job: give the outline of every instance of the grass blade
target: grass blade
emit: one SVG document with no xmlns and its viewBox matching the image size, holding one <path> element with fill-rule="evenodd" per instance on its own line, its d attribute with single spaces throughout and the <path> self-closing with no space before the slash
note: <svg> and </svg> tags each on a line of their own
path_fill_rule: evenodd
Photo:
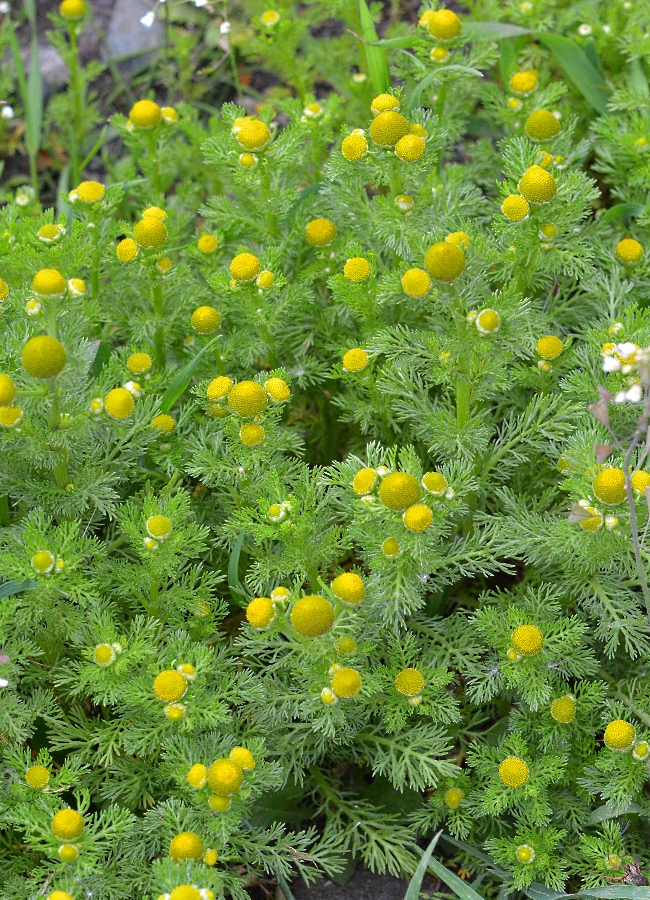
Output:
<svg viewBox="0 0 650 900">
<path fill-rule="evenodd" d="M 572 40 L 561 35 L 549 34 L 537 34 L 538 40 L 552 52 L 555 58 L 567 77 L 597 113 L 606 114 L 608 110 L 607 104 L 611 95 L 600 73 L 589 60 L 583 50 Z"/>
<path fill-rule="evenodd" d="M 32 589 L 38 587 L 38 582 L 31 580 L 27 580 L 23 582 L 8 581 L 0 585 L 0 599 L 22 592 L 24 590 Z"/>
<path fill-rule="evenodd" d="M 475 38 L 499 40 L 533 34 L 534 32 L 528 29 L 510 23 L 470 21 L 465 20 L 463 23 L 463 36 L 469 39 Z"/>
<path fill-rule="evenodd" d="M 624 217 L 630 217 L 642 215 L 645 210 L 645 205 L 631 202 L 627 202 L 614 205 L 607 210 L 598 220 L 598 224 L 606 224 Z"/>
<path fill-rule="evenodd" d="M 359 0 L 359 11 L 362 28 L 362 34 L 364 41 L 364 51 L 369 72 L 375 94 L 386 92 L 390 86 L 390 77 L 388 65 L 387 53 L 386 48 L 378 45 L 378 36 L 366 0 Z"/>
<path fill-rule="evenodd" d="M 412 112 L 419 104 L 421 95 L 425 89 L 431 85 L 443 72 L 454 70 L 465 72 L 482 78 L 483 74 L 478 70 L 470 67 L 459 65 L 450 65 L 440 69 L 436 69 L 432 71 L 416 85 L 410 97 L 407 109 L 407 114 Z"/>
<path fill-rule="evenodd" d="M 442 829 L 434 835 L 431 842 L 423 852 L 420 860 L 414 874 L 410 880 L 404 900 L 418 900 L 424 876 L 429 865 L 432 854 L 442 833 Z"/>
<path fill-rule="evenodd" d="M 231 595 L 236 602 L 240 601 L 244 596 L 239 577 L 239 562 L 245 534 L 242 530 L 236 540 L 229 560 L 227 580 Z"/>
<path fill-rule="evenodd" d="M 461 900 L 483 900 L 482 896 L 475 891 L 472 887 L 464 882 L 457 876 L 449 870 L 437 859 L 431 857 L 428 868 L 434 872 L 438 878 L 454 891 Z"/>
<path fill-rule="evenodd" d="M 168 413 L 169 411 L 190 385 L 192 378 L 200 360 L 203 355 L 219 338 L 219 335 L 210 341 L 200 350 L 192 360 L 188 363 L 175 375 L 162 397 L 160 408 L 162 413 Z"/>
</svg>

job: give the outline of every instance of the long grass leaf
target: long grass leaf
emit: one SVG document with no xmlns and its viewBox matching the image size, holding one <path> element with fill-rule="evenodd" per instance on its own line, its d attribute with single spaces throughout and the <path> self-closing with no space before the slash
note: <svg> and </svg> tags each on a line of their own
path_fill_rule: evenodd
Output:
<svg viewBox="0 0 650 900">
<path fill-rule="evenodd" d="M 454 891 L 461 900 L 483 900 L 482 896 L 475 891 L 472 887 L 464 882 L 457 876 L 448 869 L 438 860 L 432 857 L 429 862 L 429 867 L 436 875 L 443 882 Z"/>
<path fill-rule="evenodd" d="M 552 52 L 556 60 L 568 78 L 598 114 L 606 114 L 608 110 L 608 101 L 610 97 L 610 92 L 597 68 L 591 63 L 582 49 L 575 41 L 560 35 L 539 33 L 536 38 Z"/>
<path fill-rule="evenodd" d="M 418 900 L 424 876 L 425 875 L 433 852 L 442 833 L 442 829 L 435 834 L 427 847 L 423 852 L 419 863 L 409 883 L 407 891 L 404 900 Z"/>
<path fill-rule="evenodd" d="M 469 39 L 478 38 L 498 40 L 533 34 L 534 32 L 528 29 L 510 23 L 494 22 L 470 21 L 465 20 L 463 23 L 463 36 Z"/>
<path fill-rule="evenodd" d="M 239 562 L 245 534 L 242 530 L 238 536 L 235 542 L 229 561 L 227 579 L 229 588 L 231 595 L 235 601 L 239 601 L 244 595 L 239 578 Z"/>
<path fill-rule="evenodd" d="M 191 382 L 193 375 L 202 356 L 219 338 L 219 335 L 205 345 L 173 378 L 162 397 L 160 408 L 163 413 L 168 413 L 171 408 L 187 389 Z"/>
<path fill-rule="evenodd" d="M 375 94 L 386 92 L 390 86 L 390 76 L 386 49 L 378 45 L 378 36 L 366 0 L 359 0 L 359 11 L 362 28 L 362 34 L 364 41 L 364 49 L 367 65 Z"/>
<path fill-rule="evenodd" d="M 645 205 L 631 202 L 627 202 L 614 205 L 607 210 L 598 220 L 598 224 L 606 224 L 624 217 L 632 217 L 642 215 L 646 209 Z"/>
<path fill-rule="evenodd" d="M 22 582 L 12 581 L 7 581 L 0 585 L 0 599 L 19 593 L 25 590 L 36 588 L 39 586 L 37 581 L 31 580 L 27 580 Z"/>
<path fill-rule="evenodd" d="M 35 158 L 40 147 L 42 130 L 43 110 L 43 87 L 40 63 L 38 36 L 35 26 L 33 26 L 30 55 L 30 66 L 27 81 L 27 103 L 25 111 L 26 121 L 26 136 L 29 155 Z"/>
</svg>

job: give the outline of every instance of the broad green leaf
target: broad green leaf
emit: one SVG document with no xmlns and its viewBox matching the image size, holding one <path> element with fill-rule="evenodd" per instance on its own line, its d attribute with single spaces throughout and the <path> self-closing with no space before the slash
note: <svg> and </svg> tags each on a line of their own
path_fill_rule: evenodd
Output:
<svg viewBox="0 0 650 900">
<path fill-rule="evenodd" d="M 105 341 L 100 341 L 92 363 L 90 369 L 94 380 L 97 379 L 102 370 L 110 358 L 111 352 L 110 345 Z"/>
<path fill-rule="evenodd" d="M 63 216 L 68 220 L 68 227 L 70 227 L 72 222 L 71 211 L 71 207 L 67 200 L 69 191 L 70 171 L 70 164 L 66 163 L 61 169 L 60 175 L 58 180 L 57 189 L 56 218 Z"/>
<path fill-rule="evenodd" d="M 541 884 L 537 883 L 531 883 L 524 893 L 533 900 L 557 900 L 565 895 L 560 892 L 556 891 Z"/>
<path fill-rule="evenodd" d="M 650 887 L 640 887 L 633 885 L 615 885 L 597 888 L 588 888 L 573 894 L 562 894 L 552 890 L 540 884 L 532 883 L 525 893 L 533 900 L 567 900 L 581 898 L 596 898 L 596 900 L 650 900 Z"/>
<path fill-rule="evenodd" d="M 436 858 L 432 857 L 429 862 L 428 868 L 432 870 L 438 878 L 454 891 L 461 900 L 483 900 L 482 896 L 475 891 L 472 887 L 464 882 L 457 876 L 449 870 Z M 415 898 L 409 898 L 409 900 L 415 900 Z"/>
<path fill-rule="evenodd" d="M 642 204 L 628 202 L 621 203 L 609 208 L 598 220 L 598 224 L 606 224 L 624 217 L 628 217 L 638 216 L 644 213 L 646 207 Z"/>
<path fill-rule="evenodd" d="M 450 65 L 443 68 L 433 70 L 415 86 L 408 103 L 407 113 L 412 112 L 416 107 L 420 105 L 420 98 L 423 91 L 445 72 L 452 71 L 459 71 L 482 78 L 483 74 L 478 70 L 470 67 L 459 65 Z"/>
<path fill-rule="evenodd" d="M 194 373 L 202 356 L 219 338 L 218 336 L 210 341 L 197 353 L 195 357 L 180 370 L 174 377 L 162 397 L 160 408 L 162 413 L 168 413 L 176 402 L 188 388 L 191 382 Z"/>
<path fill-rule="evenodd" d="M 552 34 L 538 34 L 537 39 L 552 52 L 555 58 L 567 77 L 597 113 L 602 114 L 608 113 L 607 104 L 610 97 L 610 92 L 597 68 L 590 62 L 582 48 L 574 41 L 563 36 Z"/>
<path fill-rule="evenodd" d="M 386 92 L 390 86 L 390 76 L 388 68 L 388 62 L 386 49 L 378 45 L 378 37 L 366 0 L 359 0 L 359 11 L 362 28 L 362 36 L 364 40 L 364 50 L 367 64 L 375 94 Z"/>
<path fill-rule="evenodd" d="M 509 23 L 470 21 L 464 20 L 462 33 L 463 37 L 472 38 L 478 38 L 498 40 L 526 35 L 532 35 L 534 32 L 528 29 Z"/>
<path fill-rule="evenodd" d="M 643 812 L 643 807 L 635 803 L 630 803 L 626 808 L 615 813 L 605 804 L 592 812 L 588 820 L 588 825 L 593 825 L 612 818 L 616 818 L 621 815 L 632 814 Z"/>
<path fill-rule="evenodd" d="M 627 76 L 629 88 L 647 97 L 650 96 L 650 90 L 646 76 L 640 59 L 636 58 L 631 60 L 628 66 L 628 74 Z"/>
<path fill-rule="evenodd" d="M 35 24 L 32 24 L 32 31 L 30 57 L 30 66 L 27 83 L 26 130 L 27 144 L 30 156 L 35 157 L 40 147 L 42 130 L 43 108 L 43 87 L 40 62 L 38 35 Z"/>
<path fill-rule="evenodd" d="M 235 542 L 229 561 L 227 580 L 231 595 L 235 601 L 239 601 L 243 597 L 243 592 L 239 578 L 239 562 L 245 534 L 242 530 L 238 536 Z"/>
<path fill-rule="evenodd" d="M 7 581 L 0 585 L 0 598 L 4 598 L 21 592 L 25 590 L 36 588 L 38 587 L 38 582 L 31 580 L 27 580 L 23 582 L 11 581 Z"/>
<path fill-rule="evenodd" d="M 432 854 L 442 833 L 442 829 L 434 835 L 431 842 L 423 852 L 419 863 L 409 883 L 407 891 L 405 896 L 405 900 L 419 900 L 420 893 L 423 879 L 430 864 Z"/>
<path fill-rule="evenodd" d="M 411 34 L 393 38 L 383 39 L 373 42 L 368 41 L 364 42 L 368 46 L 373 46 L 382 47 L 387 49 L 408 48 L 412 48 L 414 41 L 414 35 L 412 34 Z"/>
</svg>

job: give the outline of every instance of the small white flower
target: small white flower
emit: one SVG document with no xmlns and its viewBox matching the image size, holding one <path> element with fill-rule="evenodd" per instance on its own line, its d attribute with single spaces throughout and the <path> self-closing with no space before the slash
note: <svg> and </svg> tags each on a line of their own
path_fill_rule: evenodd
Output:
<svg viewBox="0 0 650 900">
<path fill-rule="evenodd" d="M 607 355 L 603 359 L 603 370 L 605 373 L 609 373 L 617 371 L 620 371 L 622 367 L 620 361 L 614 356 Z"/>
<path fill-rule="evenodd" d="M 2 109 L 0 114 L 3 118 L 8 120 L 13 119 L 14 115 L 14 110 L 12 106 L 8 105 L 3 105 Z"/>
<path fill-rule="evenodd" d="M 208 0 L 194 0 L 195 6 L 195 7 L 200 8 L 201 8 L 207 5 Z"/>
<path fill-rule="evenodd" d="M 365 73 L 361 72 L 357 72 L 352 75 L 352 79 L 354 83 L 361 83 L 365 82 L 367 77 Z"/>
<path fill-rule="evenodd" d="M 610 34 L 611 30 L 611 26 L 610 26 L 606 24 L 602 26 L 602 29 L 605 34 Z"/>
<path fill-rule="evenodd" d="M 588 36 L 592 34 L 592 26 L 586 23 L 582 23 L 578 28 L 578 31 L 581 36 Z"/>
<path fill-rule="evenodd" d="M 231 29 L 231 24 L 226 21 L 221 24 L 220 29 L 221 34 L 229 34 L 229 33 Z"/>
<path fill-rule="evenodd" d="M 152 27 L 153 23 L 154 23 L 155 15 L 153 11 L 150 11 L 140 18 L 140 22 L 144 27 L 148 28 Z"/>
<path fill-rule="evenodd" d="M 636 384 L 629 388 L 626 394 L 628 402 L 637 403 L 641 401 L 643 394 L 642 388 L 640 384 Z"/>
<path fill-rule="evenodd" d="M 2 2 L 0 2 L 0 14 L 6 14 L 10 12 L 10 3 L 6 0 L 2 0 Z"/>
<path fill-rule="evenodd" d="M 5 678 L 0 678 L 0 688 L 4 688 L 7 687 L 9 683 L 8 680 L 4 679 Z"/>
</svg>

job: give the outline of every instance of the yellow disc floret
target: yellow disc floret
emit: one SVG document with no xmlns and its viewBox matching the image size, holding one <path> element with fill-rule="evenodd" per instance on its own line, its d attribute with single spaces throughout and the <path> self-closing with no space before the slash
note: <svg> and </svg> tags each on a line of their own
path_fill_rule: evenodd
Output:
<svg viewBox="0 0 650 900">
<path fill-rule="evenodd" d="M 425 256 L 425 266 L 430 275 L 437 280 L 444 282 L 452 282 L 461 274 L 465 266 L 465 256 L 462 249 L 458 245 L 446 242 L 438 242 L 430 247 Z"/>
<path fill-rule="evenodd" d="M 543 635 L 538 627 L 531 625 L 522 625 L 515 629 L 511 637 L 511 645 L 520 655 L 530 656 L 538 654 L 542 650 L 544 643 Z"/>
<path fill-rule="evenodd" d="M 607 505 L 617 505 L 625 501 L 626 497 L 625 479 L 625 475 L 622 469 L 615 467 L 610 467 L 604 469 L 597 474 L 593 482 L 593 491 L 598 500 Z"/>
<path fill-rule="evenodd" d="M 615 252 L 616 259 L 625 264 L 629 265 L 633 265 L 637 263 L 642 259 L 644 251 L 642 246 L 637 240 L 630 238 L 624 238 L 616 245 Z"/>
<path fill-rule="evenodd" d="M 337 233 L 337 229 L 333 222 L 326 218 L 316 218 L 307 224 L 305 230 L 305 236 L 307 240 L 312 246 L 323 247 L 330 245 L 336 237 Z"/>
<path fill-rule="evenodd" d="M 162 113 L 161 109 L 157 103 L 149 99 L 144 99 L 135 103 L 131 109 L 129 115 L 129 121 L 135 126 L 142 129 L 148 130 L 154 127 L 160 123 L 162 117 Z"/>
<path fill-rule="evenodd" d="M 116 254 L 120 262 L 125 263 L 131 262 L 136 256 L 138 252 L 138 246 L 135 240 L 131 238 L 125 238 L 118 243 L 116 250 Z"/>
<path fill-rule="evenodd" d="M 65 841 L 73 840 L 81 836 L 84 830 L 85 824 L 83 818 L 76 810 L 69 808 L 65 808 L 56 813 L 51 821 L 51 830 L 55 837 Z"/>
<path fill-rule="evenodd" d="M 254 770 L 256 765 L 252 752 L 246 748 L 241 746 L 237 746 L 230 751 L 229 758 L 235 762 L 244 772 Z"/>
<path fill-rule="evenodd" d="M 431 279 L 428 273 L 421 269 L 417 268 L 411 268 L 402 277 L 401 282 L 402 288 L 407 295 L 414 298 L 420 298 L 426 295 L 431 286 Z"/>
<path fill-rule="evenodd" d="M 230 274 L 235 281 L 242 282 L 246 282 L 253 281 L 259 275 L 261 268 L 260 260 L 253 254 L 246 252 L 234 257 L 230 265 Z"/>
<path fill-rule="evenodd" d="M 166 702 L 174 702 L 180 700 L 186 692 L 188 684 L 186 679 L 181 673 L 176 670 L 168 669 L 158 674 L 154 680 L 153 685 L 154 692 L 159 699 Z"/>
<path fill-rule="evenodd" d="M 96 181 L 84 181 L 79 184 L 75 190 L 78 199 L 83 202 L 88 204 L 100 201 L 105 195 L 105 189 L 104 185 Z"/>
<path fill-rule="evenodd" d="M 217 331 L 221 323 L 221 315 L 218 310 L 210 306 L 200 306 L 193 311 L 191 318 L 191 326 L 200 334 L 209 335 Z"/>
<path fill-rule="evenodd" d="M 127 390 L 123 388 L 115 388 L 108 392 L 104 401 L 104 406 L 109 416 L 116 420 L 123 420 L 129 417 L 133 412 L 135 405 L 132 394 Z"/>
<path fill-rule="evenodd" d="M 207 255 L 215 252 L 219 244 L 218 240 L 214 235 L 204 234 L 198 239 L 197 248 L 203 254 Z"/>
<path fill-rule="evenodd" d="M 318 637 L 328 632 L 334 623 L 335 613 L 332 604 L 325 598 L 319 595 L 307 595 L 295 601 L 291 613 L 291 623 L 296 631 L 300 634 L 307 637 Z"/>
<path fill-rule="evenodd" d="M 414 668 L 405 668 L 398 673 L 395 679 L 395 686 L 398 692 L 405 696 L 410 697 L 416 696 L 420 694 L 424 687 L 425 681 L 424 677 L 420 671 Z"/>
<path fill-rule="evenodd" d="M 57 851 L 57 854 L 60 860 L 67 863 L 74 861 L 79 854 L 79 849 L 78 845 L 67 843 L 65 843 L 60 845 Z"/>
<path fill-rule="evenodd" d="M 364 582 L 360 576 L 353 572 L 346 572 L 336 577 L 331 584 L 331 588 L 334 594 L 343 602 L 347 604 L 354 605 L 358 604 L 365 598 L 366 594 Z"/>
<path fill-rule="evenodd" d="M 230 391 L 228 395 L 228 404 L 231 410 L 243 417 L 253 417 L 259 415 L 266 407 L 268 403 L 268 397 L 262 385 L 253 381 L 242 381 L 235 385 Z"/>
<path fill-rule="evenodd" d="M 550 711 L 553 718 L 559 723 L 568 724 L 574 720 L 576 713 L 576 697 L 570 694 L 564 696 L 556 699 L 551 704 Z"/>
<path fill-rule="evenodd" d="M 55 890 L 48 894 L 47 900 L 75 900 L 68 892 L 60 890 Z"/>
<path fill-rule="evenodd" d="M 239 431 L 239 435 L 240 439 L 245 445 L 250 447 L 258 445 L 264 441 L 266 433 L 263 427 L 255 423 L 247 423 L 242 425 Z"/>
<path fill-rule="evenodd" d="M 518 94 L 525 96 L 533 92 L 538 87 L 539 79 L 537 70 L 531 69 L 529 70 L 519 71 L 513 74 L 509 82 L 509 86 L 512 91 Z"/>
<path fill-rule="evenodd" d="M 153 216 L 145 216 L 133 227 L 133 236 L 137 244 L 141 247 L 147 249 L 152 249 L 160 247 L 166 239 L 168 234 L 165 224 L 159 219 Z"/>
<path fill-rule="evenodd" d="M 370 263 L 367 259 L 360 257 L 353 257 L 346 261 L 343 272 L 344 276 L 348 281 L 355 282 L 360 282 L 365 280 L 370 275 L 371 269 Z"/>
<path fill-rule="evenodd" d="M 352 487 L 354 492 L 359 495 L 367 494 L 372 490 L 376 483 L 378 477 L 376 471 L 368 466 L 358 471 L 353 478 Z"/>
<path fill-rule="evenodd" d="M 33 292 L 38 295 L 47 296 L 59 296 L 65 292 L 67 285 L 65 280 L 58 270 L 50 268 L 46 268 L 37 272 L 33 279 L 31 287 Z"/>
<path fill-rule="evenodd" d="M 532 863 L 535 857 L 535 850 L 530 846 L 525 844 L 517 847 L 515 852 L 518 861 L 524 865 Z"/>
<path fill-rule="evenodd" d="M 255 629 L 264 630 L 270 625 L 275 616 L 275 610 L 271 599 L 267 597 L 255 597 L 248 605 L 246 609 L 246 619 Z"/>
<path fill-rule="evenodd" d="M 176 422 L 172 416 L 168 414 L 159 414 L 152 418 L 151 423 L 151 428 L 166 434 L 171 433 L 174 429 L 176 425 Z"/>
<path fill-rule="evenodd" d="M 208 802 L 211 810 L 215 812 L 225 812 L 229 810 L 232 804 L 230 797 L 214 794 L 209 797 Z"/>
<path fill-rule="evenodd" d="M 173 527 L 171 520 L 166 516 L 157 514 L 147 518 L 145 525 L 148 535 L 158 540 L 164 540 L 171 534 Z"/>
<path fill-rule="evenodd" d="M 26 771 L 25 776 L 25 780 L 33 789 L 42 789 L 47 786 L 50 778 L 50 772 L 46 767 L 39 765 L 35 765 L 29 767 Z"/>
<path fill-rule="evenodd" d="M 366 138 L 360 134 L 352 134 L 345 137 L 342 142 L 341 148 L 342 154 L 347 161 L 358 161 L 368 152 L 368 144 Z"/>
<path fill-rule="evenodd" d="M 631 483 L 633 490 L 638 492 L 641 494 L 645 494 L 646 490 L 650 485 L 650 473 L 643 470 L 638 470 L 631 474 Z"/>
<path fill-rule="evenodd" d="M 233 382 L 228 376 L 219 376 L 211 381 L 208 386 L 206 392 L 207 397 L 212 400 L 218 400 L 228 395 L 233 387 Z"/>
<path fill-rule="evenodd" d="M 449 483 L 443 474 L 438 472 L 427 472 L 423 477 L 422 484 L 428 492 L 435 496 L 444 496 L 449 488 Z"/>
<path fill-rule="evenodd" d="M 608 748 L 616 750 L 625 751 L 631 747 L 635 739 L 636 735 L 635 729 L 633 725 L 627 721 L 618 719 L 609 723 L 606 728 L 604 734 L 604 742 Z"/>
<path fill-rule="evenodd" d="M 273 377 L 264 382 L 264 388 L 273 401 L 278 402 L 285 402 L 290 398 L 291 394 L 289 386 L 286 381 L 278 377 Z"/>
<path fill-rule="evenodd" d="M 450 9 L 442 8 L 432 13 L 428 20 L 427 25 L 429 34 L 442 41 L 448 41 L 452 40 L 460 35 L 462 26 L 460 18 Z"/>
<path fill-rule="evenodd" d="M 243 123 L 236 136 L 239 144 L 249 151 L 259 151 L 265 148 L 271 139 L 271 132 L 266 124 L 257 119 L 251 119 Z"/>
<path fill-rule="evenodd" d="M 524 220 L 528 217 L 530 208 L 526 199 L 522 195 L 514 194 L 505 198 L 501 206 L 501 210 L 504 216 L 510 220 L 516 222 Z"/>
<path fill-rule="evenodd" d="M 444 794 L 443 801 L 448 808 L 453 809 L 459 808 L 465 795 L 463 791 L 459 788 L 451 788 Z"/>
<path fill-rule="evenodd" d="M 544 109 L 535 111 L 528 116 L 524 126 L 524 130 L 527 136 L 531 139 L 538 142 L 545 141 L 557 136 L 561 132 L 561 127 L 559 121 L 550 111 Z"/>
<path fill-rule="evenodd" d="M 216 761 L 211 765 L 208 771 L 208 785 L 213 792 L 221 796 L 231 796 L 236 793 L 240 789 L 243 782 L 243 772 L 240 766 L 233 760 L 224 758 Z"/>
<path fill-rule="evenodd" d="M 174 837 L 170 842 L 169 851 L 170 857 L 176 862 L 189 859 L 198 860 L 203 856 L 204 850 L 204 843 L 200 836 L 194 832 L 182 832 Z"/>
<path fill-rule="evenodd" d="M 401 472 L 395 472 L 385 476 L 380 485 L 379 492 L 379 497 L 384 506 L 392 510 L 401 511 L 417 503 L 420 497 L 421 489 L 418 480 L 410 474 Z"/>
<path fill-rule="evenodd" d="M 386 93 L 382 93 L 373 99 L 371 103 L 371 112 L 375 115 L 388 110 L 398 110 L 400 106 L 398 98 L 392 95 Z"/>
<path fill-rule="evenodd" d="M 175 887 L 169 896 L 169 900 L 202 900 L 200 891 L 195 886 L 187 884 L 185 884 Z"/>
<path fill-rule="evenodd" d="M 18 425 L 22 418 L 23 410 L 19 407 L 4 407 L 0 406 L 0 426 L 10 428 Z"/>
<path fill-rule="evenodd" d="M 561 353 L 563 349 L 562 341 L 557 336 L 547 335 L 538 339 L 536 347 L 538 353 L 543 359 L 550 360 L 557 358 Z"/>
<path fill-rule="evenodd" d="M 47 379 L 57 376 L 65 366 L 67 356 L 63 345 L 57 340 L 46 335 L 40 335 L 30 339 L 24 347 L 21 356 L 23 366 L 30 376 L 42 379 Z"/>
<path fill-rule="evenodd" d="M 516 788 L 523 786 L 528 781 L 529 775 L 529 770 L 528 766 L 524 760 L 513 756 L 509 756 L 499 765 L 499 776 L 502 782 L 509 787 Z"/>
<path fill-rule="evenodd" d="M 14 399 L 16 395 L 16 389 L 12 378 L 6 374 L 0 374 L 0 407 L 8 406 Z"/>
<path fill-rule="evenodd" d="M 344 370 L 352 373 L 361 371 L 367 367 L 369 359 L 368 354 L 361 348 L 353 348 L 344 354 L 342 362 Z"/>
<path fill-rule="evenodd" d="M 337 696 L 343 698 L 352 698 L 358 694 L 362 685 L 362 680 L 358 671 L 352 668 L 344 667 L 340 667 L 334 674 L 331 682 L 332 688 Z"/>
<path fill-rule="evenodd" d="M 480 334 L 484 336 L 490 334 L 495 333 L 500 329 L 501 320 L 498 312 L 490 308 L 486 308 L 479 312 L 474 319 L 474 323 Z"/>
<path fill-rule="evenodd" d="M 557 192 L 557 183 L 553 175 L 539 165 L 533 165 L 526 170 L 519 182 L 518 188 L 523 197 L 529 202 L 540 203 L 546 203 L 551 201 L 555 196 Z"/>
<path fill-rule="evenodd" d="M 71 21 L 77 21 L 83 18 L 87 11 L 87 6 L 84 0 L 62 0 L 62 1 L 59 7 L 59 14 L 65 19 Z"/>
<path fill-rule="evenodd" d="M 412 532 L 424 532 L 432 524 L 433 518 L 432 512 L 429 507 L 422 503 L 418 503 L 411 506 L 406 509 L 402 517 L 405 527 Z"/>
<path fill-rule="evenodd" d="M 395 146 L 395 153 L 398 158 L 406 162 L 413 162 L 418 160 L 424 155 L 426 147 L 424 139 L 420 136 L 415 134 L 409 133 L 398 140 Z"/>
<path fill-rule="evenodd" d="M 378 114 L 372 122 L 369 130 L 370 136 L 376 145 L 383 147 L 394 147 L 401 138 L 410 133 L 410 128 L 408 120 L 398 112 L 394 111 L 386 111 Z"/>
<path fill-rule="evenodd" d="M 192 765 L 187 774 L 186 778 L 189 785 L 196 790 L 203 788 L 207 783 L 207 770 L 206 766 L 200 763 Z"/>
<path fill-rule="evenodd" d="M 126 362 L 127 367 L 132 374 L 142 374 L 146 372 L 151 368 L 152 360 L 148 353 L 134 353 L 129 356 Z"/>
<path fill-rule="evenodd" d="M 102 667 L 106 667 L 112 664 L 116 658 L 116 654 L 114 649 L 110 644 L 104 643 L 95 646 L 93 650 L 93 659 L 96 664 Z"/>
</svg>

